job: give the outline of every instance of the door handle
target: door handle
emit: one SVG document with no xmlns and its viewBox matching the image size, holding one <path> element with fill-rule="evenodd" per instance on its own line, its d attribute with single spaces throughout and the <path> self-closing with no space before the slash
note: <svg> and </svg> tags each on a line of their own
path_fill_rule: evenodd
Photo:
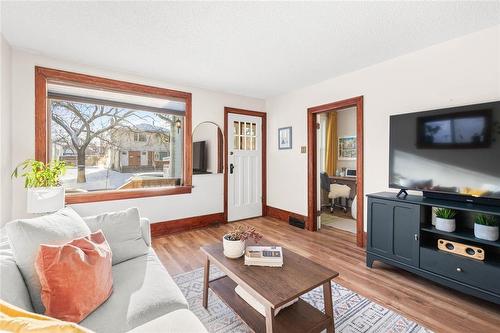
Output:
<svg viewBox="0 0 500 333">
<path fill-rule="evenodd" d="M 234 166 L 234 165 L 232 162 L 230 165 L 230 174 L 233 174 Z"/>
</svg>

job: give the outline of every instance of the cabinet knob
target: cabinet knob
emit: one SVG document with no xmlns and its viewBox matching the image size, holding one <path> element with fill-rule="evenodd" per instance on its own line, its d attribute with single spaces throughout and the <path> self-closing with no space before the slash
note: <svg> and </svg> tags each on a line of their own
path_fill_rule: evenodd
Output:
<svg viewBox="0 0 500 333">
<path fill-rule="evenodd" d="M 459 267 L 457 267 L 456 270 L 458 272 L 462 272 L 462 269 Z"/>
<path fill-rule="evenodd" d="M 418 234 L 414 234 L 414 237 L 415 241 L 418 241 L 419 237 Z"/>
</svg>

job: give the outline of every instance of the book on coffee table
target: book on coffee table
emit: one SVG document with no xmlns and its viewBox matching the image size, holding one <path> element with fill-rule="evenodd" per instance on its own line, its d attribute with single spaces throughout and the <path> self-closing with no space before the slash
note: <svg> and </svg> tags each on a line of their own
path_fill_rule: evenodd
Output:
<svg viewBox="0 0 500 333">
<path fill-rule="evenodd" d="M 247 246 L 245 252 L 244 260 L 244 264 L 248 266 L 258 266 L 279 267 L 283 267 L 283 252 L 281 247 L 277 246 Z"/>
</svg>

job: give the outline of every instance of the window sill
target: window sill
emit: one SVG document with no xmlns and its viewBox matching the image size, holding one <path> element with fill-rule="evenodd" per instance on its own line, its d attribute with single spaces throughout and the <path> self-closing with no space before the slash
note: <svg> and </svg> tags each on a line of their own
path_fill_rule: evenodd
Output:
<svg viewBox="0 0 500 333">
<path fill-rule="evenodd" d="M 191 193 L 192 186 L 186 186 L 167 187 L 155 188 L 134 189 L 130 190 L 119 190 L 97 191 L 84 193 L 66 194 L 65 201 L 66 204 L 76 204 L 96 202 L 116 200 L 130 199 L 150 197 L 159 196 L 163 196 L 183 194 Z"/>
</svg>

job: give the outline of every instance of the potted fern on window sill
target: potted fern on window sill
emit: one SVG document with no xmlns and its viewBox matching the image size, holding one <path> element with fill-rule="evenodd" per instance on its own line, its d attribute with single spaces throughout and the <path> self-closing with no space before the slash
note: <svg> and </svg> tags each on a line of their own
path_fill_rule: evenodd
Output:
<svg viewBox="0 0 500 333">
<path fill-rule="evenodd" d="M 499 223 L 495 216 L 480 214 L 475 217 L 474 230 L 474 237 L 482 239 L 492 241 L 497 241 L 499 238 Z"/>
<path fill-rule="evenodd" d="M 28 213 L 43 213 L 52 212 L 64 207 L 65 193 L 64 187 L 62 187 L 59 178 L 66 172 L 65 162 L 61 161 L 53 161 L 46 163 L 29 159 L 17 165 L 12 174 L 12 178 L 23 177 L 25 181 L 24 185 L 27 190 L 27 209 Z"/>
<path fill-rule="evenodd" d="M 455 217 L 457 212 L 455 210 L 447 208 L 438 208 L 435 210 L 436 220 L 436 226 L 435 224 L 436 229 L 443 231 L 450 232 L 454 232 L 456 229 L 456 224 Z"/>
</svg>

